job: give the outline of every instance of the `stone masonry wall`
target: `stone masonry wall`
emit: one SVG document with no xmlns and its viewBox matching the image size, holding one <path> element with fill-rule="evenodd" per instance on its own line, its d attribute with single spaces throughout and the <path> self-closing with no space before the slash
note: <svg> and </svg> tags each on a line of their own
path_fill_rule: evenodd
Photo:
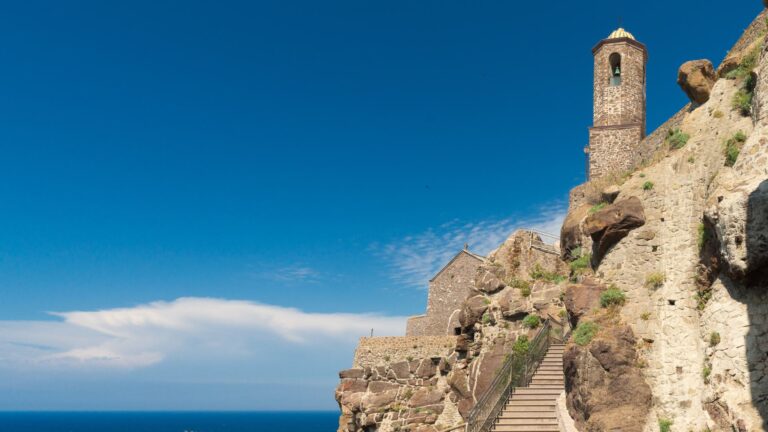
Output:
<svg viewBox="0 0 768 432">
<path fill-rule="evenodd" d="M 637 163 L 637 147 L 642 138 L 643 129 L 638 125 L 626 127 L 590 128 L 590 178 L 593 179 L 612 172 L 630 171 Z"/>
<path fill-rule="evenodd" d="M 594 91 L 593 122 L 594 126 L 606 126 L 636 124 L 642 124 L 644 130 L 645 120 L 645 53 L 641 48 L 626 41 L 605 43 L 594 54 Z M 612 74 L 609 59 L 612 53 L 617 53 L 621 55 L 621 84 L 617 86 L 610 86 L 610 79 Z"/>
<path fill-rule="evenodd" d="M 596 178 L 609 173 L 630 170 L 638 161 L 638 145 L 645 136 L 646 110 L 645 93 L 645 73 L 646 55 L 645 50 L 628 40 L 617 40 L 613 42 L 604 42 L 594 53 L 593 121 L 594 125 L 590 130 L 589 153 L 589 178 Z M 621 55 L 621 85 L 610 86 L 612 73 L 610 61 L 610 56 L 615 53 Z"/>
<path fill-rule="evenodd" d="M 434 357 L 446 357 L 452 352 L 456 344 L 456 336 L 407 336 L 405 337 L 365 337 L 361 338 L 355 352 L 353 364 L 354 368 L 374 367 L 395 362 Z"/>
<path fill-rule="evenodd" d="M 462 251 L 439 273 L 429 283 L 426 318 L 414 317 L 408 320 L 406 335 L 411 336 L 427 336 L 454 335 L 454 328 L 459 327 L 458 316 L 463 301 L 467 298 L 474 286 L 478 269 L 483 261 L 470 253 Z"/>
</svg>

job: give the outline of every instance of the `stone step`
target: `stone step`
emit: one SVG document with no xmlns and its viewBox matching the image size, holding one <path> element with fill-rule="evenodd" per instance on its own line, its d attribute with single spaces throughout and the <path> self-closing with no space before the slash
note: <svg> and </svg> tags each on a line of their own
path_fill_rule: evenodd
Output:
<svg viewBox="0 0 768 432">
<path fill-rule="evenodd" d="M 540 399 L 532 399 L 529 397 L 522 397 L 522 395 L 520 399 L 512 399 L 507 402 L 507 407 L 522 406 L 538 406 L 540 407 L 549 406 L 554 408 L 555 404 L 555 399 L 550 398 Z"/>
<path fill-rule="evenodd" d="M 533 419 L 535 418 L 525 419 L 498 419 L 496 426 L 509 425 L 557 425 L 557 420 L 555 416 L 550 417 L 552 418 L 541 418 Z"/>
<path fill-rule="evenodd" d="M 548 400 L 556 400 L 559 393 L 555 394 L 516 394 L 510 401 L 525 401 Z"/>
<path fill-rule="evenodd" d="M 560 428 L 556 425 L 542 425 L 538 426 L 530 425 L 521 426 L 511 425 L 495 425 L 493 430 L 497 432 L 560 432 Z"/>
<path fill-rule="evenodd" d="M 527 388 L 534 389 L 556 389 L 560 391 L 564 391 L 564 385 L 562 384 L 537 384 L 535 385 L 531 385 Z"/>
<path fill-rule="evenodd" d="M 502 416 L 507 414 L 514 415 L 519 414 L 528 415 L 532 413 L 540 413 L 555 412 L 555 407 L 552 403 L 551 405 L 507 405 L 502 411 Z"/>
<path fill-rule="evenodd" d="M 545 389 L 526 387 L 528 388 L 520 388 L 516 389 L 514 394 L 516 395 L 531 394 L 529 395 L 542 394 L 558 394 L 562 391 L 559 389 Z"/>
<path fill-rule="evenodd" d="M 551 371 L 559 372 L 563 372 L 563 369 L 561 365 L 556 365 L 548 366 L 550 365 L 545 365 L 540 367 L 539 367 L 536 372 Z"/>
<path fill-rule="evenodd" d="M 556 418 L 557 415 L 555 409 L 551 409 L 546 411 L 528 411 L 530 412 L 516 411 L 502 412 L 499 417 L 499 419 L 518 419 L 541 418 Z"/>
</svg>

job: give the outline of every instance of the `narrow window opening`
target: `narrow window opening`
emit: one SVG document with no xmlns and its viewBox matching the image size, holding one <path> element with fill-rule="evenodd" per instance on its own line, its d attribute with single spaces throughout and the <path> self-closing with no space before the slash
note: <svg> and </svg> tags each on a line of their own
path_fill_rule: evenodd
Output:
<svg viewBox="0 0 768 432">
<path fill-rule="evenodd" d="M 610 76 L 610 86 L 620 86 L 622 82 L 621 54 L 614 53 L 609 56 Z"/>
<path fill-rule="evenodd" d="M 454 335 L 461 335 L 461 327 L 455 327 L 454 330 Z"/>
<path fill-rule="evenodd" d="M 674 306 L 676 302 L 675 300 L 670 299 L 669 298 L 668 303 L 670 306 Z"/>
</svg>

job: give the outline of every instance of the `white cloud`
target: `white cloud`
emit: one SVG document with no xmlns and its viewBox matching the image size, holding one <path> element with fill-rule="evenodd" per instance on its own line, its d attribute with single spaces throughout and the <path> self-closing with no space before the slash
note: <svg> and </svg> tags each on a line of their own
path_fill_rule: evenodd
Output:
<svg viewBox="0 0 768 432">
<path fill-rule="evenodd" d="M 64 320 L 56 322 L 30 321 L 0 321 L 0 365 L 49 366 L 63 367 L 84 365 L 134 368 L 160 363 L 170 356 L 182 353 L 209 351 L 224 356 L 255 352 L 267 337 L 275 343 L 305 344 L 310 345 L 328 340 L 353 342 L 374 328 L 377 335 L 400 335 L 404 333 L 405 317 L 391 317 L 374 314 L 324 313 L 309 313 L 296 309 L 245 301 L 204 298 L 180 298 L 170 302 L 160 301 L 128 308 L 53 313 Z"/>
<path fill-rule="evenodd" d="M 466 242 L 472 251 L 484 255 L 496 248 L 518 228 L 528 228 L 558 235 L 564 218 L 567 212 L 567 205 L 560 203 L 544 208 L 537 216 L 529 218 L 508 218 L 467 223 L 458 221 L 449 222 L 420 234 L 409 236 L 381 247 L 374 247 L 375 251 L 390 263 L 392 280 L 409 287 L 426 288 L 428 280 L 460 250 Z"/>
</svg>

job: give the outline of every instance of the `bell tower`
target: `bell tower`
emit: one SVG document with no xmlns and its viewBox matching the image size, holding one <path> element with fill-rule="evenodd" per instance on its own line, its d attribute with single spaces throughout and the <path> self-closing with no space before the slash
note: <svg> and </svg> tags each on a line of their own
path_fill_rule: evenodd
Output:
<svg viewBox="0 0 768 432">
<path fill-rule="evenodd" d="M 647 52 L 646 47 L 635 39 L 631 33 L 619 28 L 597 44 L 592 50 L 594 58 L 593 111 L 593 125 L 589 130 L 589 146 L 586 150 L 589 158 L 589 178 L 593 179 L 612 172 L 620 172 L 631 169 L 639 162 L 638 144 L 646 135 L 646 74 Z"/>
</svg>

